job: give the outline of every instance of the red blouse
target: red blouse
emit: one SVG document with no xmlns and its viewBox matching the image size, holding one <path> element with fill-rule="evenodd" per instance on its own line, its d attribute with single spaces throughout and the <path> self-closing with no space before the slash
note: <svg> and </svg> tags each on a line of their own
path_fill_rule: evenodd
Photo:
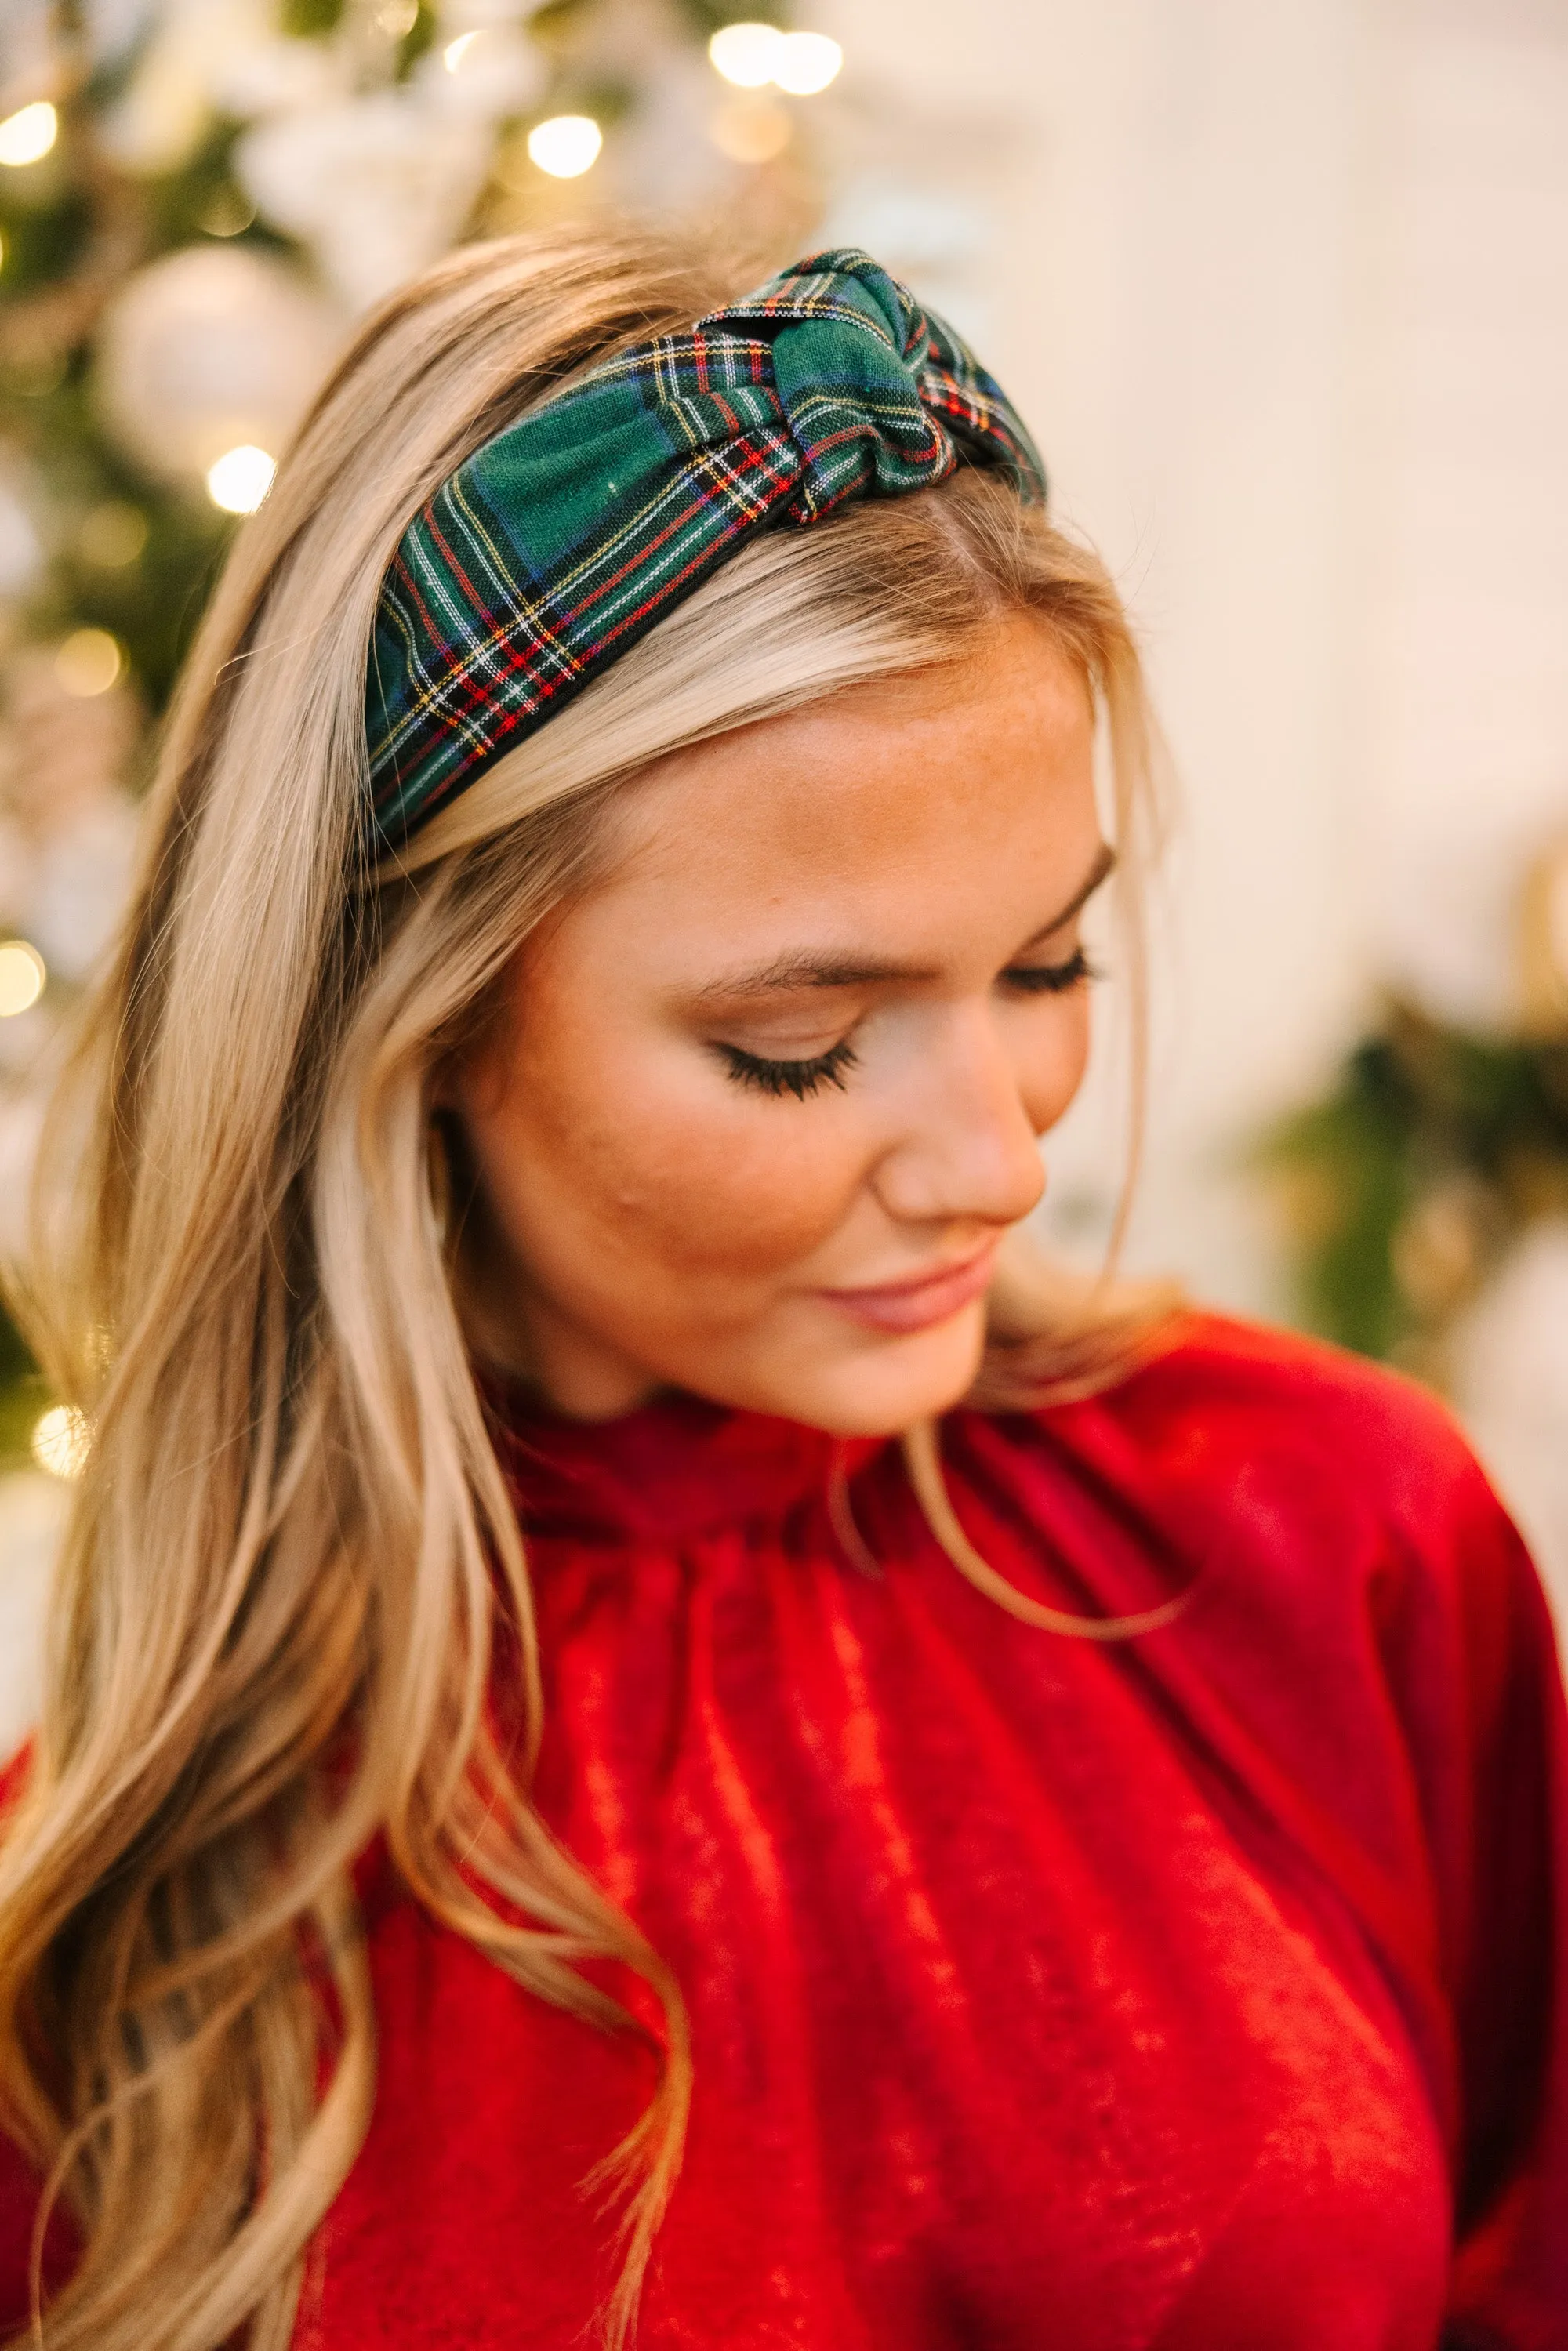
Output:
<svg viewBox="0 0 1568 2351">
<path fill-rule="evenodd" d="M 1568 2348 L 1568 1751 L 1550 1625 L 1525 1553 L 1448 1420 L 1404 1383 L 1309 1343 L 1206 1319 L 1110 1394 L 1028 1416 L 950 1416 L 943 1434 L 948 1489 L 970 1539 L 1022 1589 L 1059 1607 L 1126 1613 L 1190 1587 L 1187 1607 L 1167 1629 L 1109 1646 L 1027 1629 L 967 1584 L 925 1530 L 894 1446 L 859 1446 L 849 1493 L 875 1574 L 844 1556 L 827 1511 L 828 1438 L 676 1396 L 605 1427 L 521 1419 L 505 1440 L 537 1582 L 549 1713 L 538 1796 L 559 1834 L 675 1967 L 692 2014 L 696 2088 L 685 2163 L 643 2301 L 643 2351 L 1504 2351 Z M 538 2002 L 385 1886 L 370 1905 L 382 2070 L 371 2137 L 321 2235 L 298 2351 L 565 2351 L 579 2345 L 612 2269 L 609 2225 L 577 2184 L 641 2111 L 650 2083 L 645 2054 Z M 0 2247 L 0 2315 L 20 2314 L 19 2247 Z"/>
</svg>

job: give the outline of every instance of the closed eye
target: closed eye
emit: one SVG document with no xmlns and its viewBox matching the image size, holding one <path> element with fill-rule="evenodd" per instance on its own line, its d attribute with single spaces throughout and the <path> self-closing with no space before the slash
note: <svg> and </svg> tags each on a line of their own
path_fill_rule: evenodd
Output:
<svg viewBox="0 0 1568 2351">
<path fill-rule="evenodd" d="M 801 1101 L 828 1085 L 843 1090 L 843 1072 L 855 1065 L 857 1057 L 847 1038 L 820 1055 L 803 1060 L 779 1060 L 756 1055 L 731 1045 L 717 1042 L 715 1049 L 723 1057 L 732 1079 L 737 1083 L 775 1096 L 790 1095 Z"/>
<path fill-rule="evenodd" d="M 1091 961 L 1085 950 L 1080 946 L 1067 960 L 1051 964 L 1013 967 L 1003 972 L 1001 981 L 1012 991 L 1022 995 L 1061 994 L 1101 976 Z"/>
</svg>

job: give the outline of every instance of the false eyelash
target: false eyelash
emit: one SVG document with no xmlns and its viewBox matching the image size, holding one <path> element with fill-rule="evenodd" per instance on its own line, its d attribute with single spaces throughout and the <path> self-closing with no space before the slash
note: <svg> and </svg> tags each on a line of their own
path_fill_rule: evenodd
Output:
<svg viewBox="0 0 1568 2351">
<path fill-rule="evenodd" d="M 1068 960 L 1057 964 L 1010 969 L 1002 975 L 1008 985 L 1017 992 L 1027 995 L 1066 993 L 1082 982 L 1103 977 L 1083 948 L 1080 946 Z"/>
<path fill-rule="evenodd" d="M 847 1039 L 819 1056 L 805 1060 L 770 1060 L 723 1043 L 716 1048 L 728 1064 L 730 1075 L 739 1083 L 779 1097 L 788 1093 L 801 1101 L 829 1084 L 842 1090 L 844 1071 L 855 1065 L 857 1056 Z"/>
</svg>

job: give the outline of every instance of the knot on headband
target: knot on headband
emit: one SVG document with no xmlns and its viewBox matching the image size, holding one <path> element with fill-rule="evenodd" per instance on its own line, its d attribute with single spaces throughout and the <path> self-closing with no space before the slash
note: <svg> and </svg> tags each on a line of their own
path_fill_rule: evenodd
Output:
<svg viewBox="0 0 1568 2351">
<path fill-rule="evenodd" d="M 964 455 L 1004 473 L 1027 502 L 1044 498 L 1042 465 L 1021 421 L 963 342 L 864 254 L 841 249 L 814 256 L 685 331 L 628 349 L 526 414 L 465 460 L 404 530 L 379 598 L 367 682 L 367 735 L 375 823 L 384 841 L 395 845 L 465 786 L 486 761 L 515 747 L 764 526 L 810 523 L 851 499 L 904 495 L 942 480 Z"/>
</svg>

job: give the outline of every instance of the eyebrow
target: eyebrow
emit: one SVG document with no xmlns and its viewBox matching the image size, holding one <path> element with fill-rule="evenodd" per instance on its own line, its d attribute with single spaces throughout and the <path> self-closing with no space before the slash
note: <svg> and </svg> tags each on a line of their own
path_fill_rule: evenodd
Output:
<svg viewBox="0 0 1568 2351">
<path fill-rule="evenodd" d="M 838 988 L 898 981 L 929 981 L 940 976 L 933 967 L 893 960 L 867 962 L 851 957 L 824 956 L 805 952 L 783 955 L 763 967 L 706 983 L 697 993 L 699 999 L 758 996 L 782 989 Z M 1027 954 L 1070 922 L 1111 874 L 1117 860 L 1112 845 L 1102 841 L 1085 878 L 1066 904 L 1015 950 L 1015 956 Z"/>
</svg>

